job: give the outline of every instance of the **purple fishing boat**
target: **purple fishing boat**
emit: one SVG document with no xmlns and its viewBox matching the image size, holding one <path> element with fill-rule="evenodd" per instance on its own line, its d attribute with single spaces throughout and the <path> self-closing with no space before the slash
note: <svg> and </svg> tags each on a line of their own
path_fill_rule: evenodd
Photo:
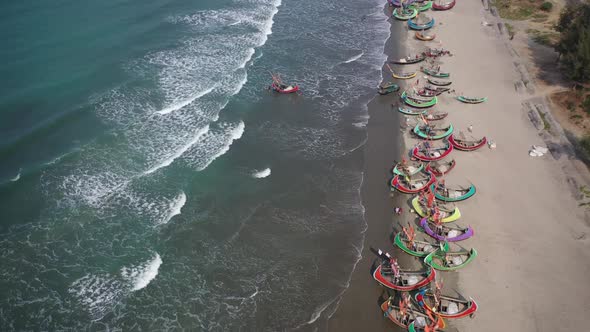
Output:
<svg viewBox="0 0 590 332">
<path fill-rule="evenodd" d="M 420 223 L 420 225 L 428 235 L 439 241 L 456 242 L 464 240 L 470 238 L 475 234 L 473 230 L 469 225 L 467 228 L 455 227 L 451 227 L 447 225 L 441 225 L 441 232 L 438 232 L 432 229 L 428 220 L 428 218 L 423 218 Z"/>
<path fill-rule="evenodd" d="M 390 6 L 397 7 L 401 7 L 403 2 L 406 5 L 404 6 L 408 6 L 417 1 L 418 0 L 405 0 L 407 1 L 399 0 L 387 0 Z"/>
</svg>

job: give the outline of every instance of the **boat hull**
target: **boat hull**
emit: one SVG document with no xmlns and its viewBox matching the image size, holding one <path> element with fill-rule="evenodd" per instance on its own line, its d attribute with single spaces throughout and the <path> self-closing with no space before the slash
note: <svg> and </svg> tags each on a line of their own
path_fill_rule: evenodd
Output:
<svg viewBox="0 0 590 332">
<path fill-rule="evenodd" d="M 418 110 L 406 109 L 399 107 L 398 110 L 401 113 L 408 115 L 415 116 L 428 113 L 427 112 L 427 110 Z"/>
<path fill-rule="evenodd" d="M 408 97 L 405 91 L 404 91 L 401 96 L 402 100 L 408 105 L 417 108 L 428 108 L 433 106 L 437 104 L 438 100 L 436 96 L 430 101 L 428 102 L 419 102 L 412 99 Z"/>
<path fill-rule="evenodd" d="M 487 97 L 477 98 L 470 98 L 463 96 L 458 96 L 457 99 L 458 100 L 464 103 L 473 104 L 478 104 L 487 101 Z"/>
<path fill-rule="evenodd" d="M 436 199 L 447 202 L 456 202 L 465 200 L 475 195 L 476 191 L 476 188 L 472 183 L 469 188 L 465 194 L 454 197 L 450 197 L 442 195 L 436 190 L 434 183 L 430 188 L 435 194 Z"/>
<path fill-rule="evenodd" d="M 430 21 L 424 24 L 420 24 L 414 23 L 412 20 L 408 21 L 408 27 L 413 30 L 427 30 L 431 28 L 435 25 L 435 21 L 436 20 L 432 19 Z"/>
<path fill-rule="evenodd" d="M 435 261 L 435 259 L 444 259 L 439 250 L 429 253 L 424 259 L 425 264 L 434 268 L 439 271 L 452 271 L 460 269 L 466 266 L 471 262 L 477 257 L 477 252 L 475 249 L 471 249 L 470 251 L 466 253 L 469 257 L 463 262 L 455 266 L 445 266 L 440 264 Z"/>
<path fill-rule="evenodd" d="M 448 319 L 456 319 L 463 318 L 469 316 L 473 318 L 478 308 L 477 304 L 471 297 L 468 302 L 465 309 L 453 314 L 446 313 L 442 310 L 433 311 L 433 305 L 432 301 L 433 295 L 425 294 L 423 303 L 421 306 L 424 310 Z M 452 302 L 453 298 L 445 296 L 442 298 Z M 455 299 L 454 303 L 455 302 L 464 302 L 466 301 Z M 420 302 L 417 299 L 418 294 L 415 295 L 416 302 Z"/>
<path fill-rule="evenodd" d="M 427 77 L 427 81 L 432 84 L 436 86 L 448 86 L 452 84 L 452 81 L 443 81 L 435 80 L 428 78 Z"/>
<path fill-rule="evenodd" d="M 453 237 L 448 237 L 438 234 L 433 230 L 429 226 L 427 218 L 423 218 L 420 223 L 420 226 L 424 229 L 425 233 L 437 240 L 440 241 L 457 242 L 465 240 L 473 236 L 474 232 L 471 227 L 467 227 L 460 235 Z"/>
<path fill-rule="evenodd" d="M 484 146 L 487 142 L 487 138 L 485 137 L 484 137 L 480 140 L 479 140 L 473 145 L 468 146 L 468 145 L 461 144 L 461 140 L 456 140 L 453 134 L 449 138 L 449 142 L 453 145 L 455 149 L 463 151 L 474 151 L 479 149 Z"/>
<path fill-rule="evenodd" d="M 453 125 L 451 124 L 443 133 L 436 135 L 427 135 L 422 129 L 420 125 L 421 124 L 417 124 L 413 131 L 418 137 L 425 139 L 434 140 L 444 139 L 443 138 L 447 137 L 452 134 L 453 130 Z"/>
<path fill-rule="evenodd" d="M 449 143 L 444 151 L 442 148 L 434 149 L 437 150 L 442 150 L 442 152 L 438 156 L 434 155 L 435 156 L 431 155 L 428 156 L 420 152 L 419 146 L 414 147 L 412 151 L 412 155 L 416 158 L 423 161 L 437 161 L 442 159 L 449 155 L 452 151 L 453 150 L 453 146 Z"/>
<path fill-rule="evenodd" d="M 429 163 L 426 167 L 426 171 L 431 173 L 438 177 L 441 177 L 450 172 L 456 165 L 456 161 L 454 159 L 450 161 L 452 162 L 447 163 L 447 168 L 444 172 L 432 167 Z"/>
<path fill-rule="evenodd" d="M 455 207 L 455 208 L 452 213 L 451 213 L 447 216 L 441 219 L 441 222 L 446 223 L 453 222 L 461 218 L 461 213 L 458 207 Z M 418 195 L 412 201 L 411 203 L 414 210 L 419 216 L 424 218 L 428 217 L 426 211 L 425 212 L 420 204 Z"/>
<path fill-rule="evenodd" d="M 387 288 L 399 291 L 411 291 L 416 290 L 425 286 L 431 283 L 435 279 L 436 275 L 436 270 L 431 267 L 425 272 L 426 276 L 421 280 L 414 284 L 405 286 L 395 284 L 391 282 L 384 277 L 382 273 L 382 267 L 380 264 L 373 272 L 373 278 L 380 284 Z"/>
<path fill-rule="evenodd" d="M 456 0 L 454 0 L 450 3 L 444 4 L 439 5 L 433 2 L 432 9 L 439 11 L 443 11 L 452 9 L 455 5 L 456 4 Z"/>
<path fill-rule="evenodd" d="M 414 170 L 409 172 L 409 174 L 406 174 L 404 173 L 398 168 L 399 164 L 395 165 L 393 169 L 393 173 L 394 175 L 407 176 L 411 176 L 421 172 L 424 168 L 424 165 L 421 163 L 420 162 L 418 166 L 413 165 L 409 165 L 414 167 Z"/>
<path fill-rule="evenodd" d="M 430 187 L 436 182 L 436 178 L 433 174 L 429 174 L 430 176 L 427 183 L 422 187 L 415 189 L 409 188 L 403 185 L 400 180 L 400 175 L 396 175 L 391 181 L 391 188 L 407 194 L 415 194 L 426 190 Z"/>
<path fill-rule="evenodd" d="M 403 14 L 405 13 L 402 12 L 404 11 L 399 8 L 395 8 L 392 14 L 393 17 L 399 20 L 408 20 L 412 19 L 416 17 L 418 13 L 418 10 L 414 9 L 410 9 L 410 13 Z"/>
</svg>

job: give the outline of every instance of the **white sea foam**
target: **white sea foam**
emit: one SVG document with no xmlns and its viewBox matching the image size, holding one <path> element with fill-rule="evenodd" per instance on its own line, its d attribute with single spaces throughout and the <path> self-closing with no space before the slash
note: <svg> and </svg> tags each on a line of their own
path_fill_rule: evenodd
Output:
<svg viewBox="0 0 590 332">
<path fill-rule="evenodd" d="M 131 283 L 131 290 L 134 291 L 140 290 L 146 287 L 157 275 L 160 267 L 162 263 L 161 257 L 156 253 L 154 257 L 150 260 L 146 262 L 142 265 L 130 268 L 123 268 L 121 271 L 121 275 L 127 280 Z"/>
<path fill-rule="evenodd" d="M 264 178 L 269 176 L 270 174 L 271 176 L 271 169 L 269 168 L 265 168 L 265 169 L 257 171 L 255 171 L 252 175 L 252 177 L 257 178 Z"/>
<path fill-rule="evenodd" d="M 357 55 L 352 57 L 342 63 L 350 63 L 355 61 L 361 58 L 364 54 L 365 53 L 361 51 L 361 53 Z"/>
<path fill-rule="evenodd" d="M 202 91 L 191 97 L 182 101 L 180 101 L 169 106 L 159 111 L 155 112 L 155 113 L 163 115 L 167 114 L 180 109 L 190 104 L 197 99 L 202 97 L 212 92 L 217 86 L 218 85 L 215 85 L 203 91 Z"/>
<path fill-rule="evenodd" d="M 241 121 L 237 124 L 229 124 L 225 123 L 219 124 L 219 128 L 210 131 L 196 144 L 183 157 L 188 164 L 199 171 L 206 169 L 211 163 L 228 151 L 233 142 L 241 137 L 244 131 L 245 127 L 244 123 Z"/>
<path fill-rule="evenodd" d="M 170 204 L 170 212 L 166 217 L 161 223 L 162 224 L 166 224 L 175 216 L 181 214 L 181 210 L 184 205 L 185 205 L 187 198 L 185 193 L 181 192 Z"/>
<path fill-rule="evenodd" d="M 10 182 L 15 182 L 19 180 L 21 176 L 22 168 L 19 168 L 18 172 L 17 172 L 16 176 L 10 179 Z"/>
<path fill-rule="evenodd" d="M 93 320 L 98 320 L 105 316 L 115 303 L 124 296 L 125 289 L 121 282 L 106 274 L 92 275 L 94 274 L 87 274 L 72 283 L 68 290 L 89 313 Z"/>
</svg>

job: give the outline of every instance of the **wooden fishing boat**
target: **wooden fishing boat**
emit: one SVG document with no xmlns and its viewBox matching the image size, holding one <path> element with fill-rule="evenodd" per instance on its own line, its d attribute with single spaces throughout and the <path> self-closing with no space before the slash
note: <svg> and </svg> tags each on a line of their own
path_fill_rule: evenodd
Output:
<svg viewBox="0 0 590 332">
<path fill-rule="evenodd" d="M 408 56 L 404 58 L 399 59 L 390 61 L 390 63 L 397 64 L 414 64 L 422 61 L 425 59 L 425 55 L 421 54 L 418 54 L 414 56 Z"/>
<path fill-rule="evenodd" d="M 420 110 L 422 109 L 416 110 L 415 109 L 403 108 L 399 107 L 398 110 L 400 112 L 407 115 L 411 115 L 413 116 L 423 114 L 427 114 L 425 113 L 429 110 Z"/>
<path fill-rule="evenodd" d="M 412 327 L 417 325 L 422 326 L 426 324 L 426 322 L 432 324 L 429 315 L 416 310 L 412 310 L 412 307 L 403 310 L 397 305 L 393 304 L 393 298 L 391 297 L 380 305 L 381 309 L 384 313 L 384 316 L 390 319 L 394 323 L 404 329 L 409 329 L 411 325 Z M 445 326 L 444 320 L 441 318 L 433 324 L 437 324 L 438 330 L 436 331 L 441 331 Z"/>
<path fill-rule="evenodd" d="M 422 125 L 418 124 L 414 127 L 413 131 L 417 136 L 424 139 L 435 140 L 442 139 L 452 134 L 454 128 L 452 124 L 445 128 L 435 128 L 429 125 Z"/>
<path fill-rule="evenodd" d="M 438 80 L 428 77 L 427 80 L 430 83 L 437 86 L 448 86 L 452 84 L 452 82 L 450 81 L 442 80 Z"/>
<path fill-rule="evenodd" d="M 408 332 L 426 332 L 425 326 L 421 325 L 419 327 L 417 321 L 412 321 L 408 327 Z M 440 327 L 435 331 L 439 332 L 443 332 L 443 330 L 444 326 L 442 327 Z M 433 331 L 431 326 L 429 331 Z"/>
<path fill-rule="evenodd" d="M 452 134 L 449 138 L 449 142 L 455 147 L 453 148 L 463 151 L 474 151 L 484 146 L 487 142 L 487 138 L 485 136 L 481 139 L 471 140 L 459 139 L 453 136 L 456 136 Z"/>
<path fill-rule="evenodd" d="M 397 190 L 403 193 L 410 193 L 408 194 L 417 193 L 426 190 L 436 182 L 436 178 L 433 174 L 429 173 L 424 173 L 409 177 L 395 175 L 391 182 L 391 190 Z"/>
<path fill-rule="evenodd" d="M 428 18 L 429 20 L 423 23 L 417 22 L 414 20 L 409 20 L 408 23 L 408 27 L 413 30 L 427 30 L 431 28 L 435 25 L 435 19 L 433 18 Z"/>
<path fill-rule="evenodd" d="M 423 32 L 425 31 L 416 31 L 415 35 L 416 39 L 423 41 L 431 41 L 435 39 L 436 38 L 436 34 L 433 34 L 429 35 L 425 33 Z"/>
<path fill-rule="evenodd" d="M 435 95 L 439 95 L 450 90 L 450 88 L 437 86 L 431 85 L 425 85 L 424 88 L 424 90 L 434 91 Z"/>
<path fill-rule="evenodd" d="M 448 10 L 454 7 L 456 3 L 456 0 L 452 0 L 451 2 L 439 0 L 435 0 L 433 4 L 432 5 L 432 9 L 441 11 Z"/>
<path fill-rule="evenodd" d="M 406 176 L 411 176 L 421 172 L 424 168 L 424 164 L 420 162 L 405 162 L 401 162 L 396 164 L 393 169 L 393 174 L 397 175 Z"/>
<path fill-rule="evenodd" d="M 470 250 L 462 250 L 451 252 L 445 252 L 442 250 L 437 250 L 429 254 L 424 258 L 424 262 L 435 269 L 441 271 L 450 271 L 459 269 L 464 267 L 474 260 L 477 255 L 477 251 L 473 248 Z"/>
<path fill-rule="evenodd" d="M 438 121 L 444 119 L 448 114 L 448 112 L 433 112 L 425 115 L 424 118 L 429 121 Z"/>
<path fill-rule="evenodd" d="M 435 175 L 437 177 L 441 177 L 449 173 L 456 165 L 456 161 L 453 159 L 449 160 L 451 161 L 442 162 L 444 161 L 433 162 L 429 163 L 426 167 L 426 171 L 431 173 Z"/>
<path fill-rule="evenodd" d="M 420 227 L 421 226 L 425 233 L 437 240 L 440 241 L 456 242 L 468 239 L 474 235 L 474 230 L 470 226 L 466 228 L 459 226 L 448 226 L 448 224 L 441 224 L 440 228 L 433 223 L 428 220 L 428 218 L 423 218 L 420 223 Z"/>
<path fill-rule="evenodd" d="M 487 101 L 487 97 L 472 97 L 458 96 L 457 99 L 462 102 L 464 103 L 473 104 L 483 103 L 483 102 Z"/>
<path fill-rule="evenodd" d="M 380 284 L 387 288 L 399 291 L 412 291 L 424 287 L 434 280 L 436 276 L 436 272 L 434 268 L 430 267 L 423 271 L 416 271 L 400 270 L 384 262 L 372 271 L 373 278 Z"/>
<path fill-rule="evenodd" d="M 414 78 L 417 74 L 417 72 L 406 72 L 398 73 L 392 72 L 392 76 L 397 79 L 409 79 Z"/>
<path fill-rule="evenodd" d="M 433 97 L 430 101 L 423 101 L 417 100 L 417 97 L 413 96 L 412 97 L 408 96 L 406 92 L 404 91 L 401 96 L 402 100 L 408 105 L 417 108 L 426 108 L 431 107 L 437 104 L 438 100 L 437 97 Z"/>
<path fill-rule="evenodd" d="M 433 4 L 433 2 L 431 1 L 427 1 L 423 2 L 415 2 L 410 5 L 409 8 L 413 8 L 418 10 L 420 12 L 426 11 L 432 8 Z"/>
<path fill-rule="evenodd" d="M 432 252 L 438 250 L 440 244 L 426 241 L 415 240 L 411 241 L 406 237 L 404 232 L 398 232 L 395 237 L 394 244 L 398 247 L 403 251 L 413 256 L 423 258 Z M 445 242 L 440 243 L 448 250 L 449 244 Z"/>
<path fill-rule="evenodd" d="M 288 94 L 297 92 L 300 88 L 296 85 L 288 85 L 283 83 L 279 75 L 277 74 L 272 74 L 271 72 L 272 79 L 273 81 L 270 87 L 272 90 L 282 94 Z"/>
<path fill-rule="evenodd" d="M 399 8 L 395 8 L 393 11 L 392 16 L 397 19 L 400 20 L 409 20 L 415 18 L 418 14 L 418 10 L 411 8 L 405 9 Z"/>
<path fill-rule="evenodd" d="M 415 0 L 409 0 L 405 1 L 401 0 L 388 0 L 389 5 L 395 7 L 401 7 L 402 5 L 402 3 L 407 6 L 412 4 L 413 3 L 417 1 Z"/>
<path fill-rule="evenodd" d="M 438 304 L 436 304 L 435 295 L 431 292 L 422 293 L 422 302 L 417 300 L 419 293 L 415 295 L 416 300 L 422 308 L 426 311 L 437 314 L 444 318 L 452 319 L 463 318 L 468 316 L 473 318 L 478 308 L 477 304 L 471 297 L 468 301 L 460 298 L 443 295 L 437 295 L 438 299 Z"/>
<path fill-rule="evenodd" d="M 450 73 L 440 72 L 440 70 L 435 70 L 423 67 L 421 67 L 421 71 L 430 76 L 440 78 L 446 78 L 450 77 Z M 429 81 L 430 83 L 435 84 L 433 83 Z"/>
<path fill-rule="evenodd" d="M 442 145 L 435 145 L 431 142 L 424 141 L 416 145 L 412 151 L 412 155 L 416 158 L 423 161 L 437 161 L 442 159 L 449 155 L 453 151 L 453 146 L 447 141 Z"/>
<path fill-rule="evenodd" d="M 425 103 L 430 102 L 432 102 L 436 96 L 422 96 L 416 93 L 413 94 L 407 95 L 406 96 L 406 97 L 413 100 L 414 101 Z"/>
<path fill-rule="evenodd" d="M 390 83 L 383 84 L 379 86 L 378 91 L 379 94 L 384 95 L 394 92 L 398 91 L 400 89 L 399 85 L 396 84 L 392 82 L 388 82 Z"/>
<path fill-rule="evenodd" d="M 449 202 L 453 202 L 462 201 L 467 199 L 475 195 L 476 189 L 472 183 L 468 188 L 458 187 L 460 188 L 449 188 L 445 186 L 438 184 L 433 184 L 431 187 L 431 191 L 435 193 L 436 198 L 442 201 Z"/>
<path fill-rule="evenodd" d="M 421 89 L 417 91 L 417 95 L 423 97 L 429 97 L 431 98 L 438 95 L 435 92 L 435 91 L 425 89 Z"/>
<path fill-rule="evenodd" d="M 453 222 L 461 218 L 461 213 L 458 207 L 454 206 L 450 206 L 442 204 L 438 204 L 434 203 L 438 211 L 438 217 L 440 221 L 444 223 Z M 411 202 L 412 206 L 414 210 L 419 216 L 424 217 L 428 217 L 431 221 L 433 216 L 433 212 L 428 208 L 427 203 L 421 200 L 419 196 L 416 196 Z"/>
</svg>

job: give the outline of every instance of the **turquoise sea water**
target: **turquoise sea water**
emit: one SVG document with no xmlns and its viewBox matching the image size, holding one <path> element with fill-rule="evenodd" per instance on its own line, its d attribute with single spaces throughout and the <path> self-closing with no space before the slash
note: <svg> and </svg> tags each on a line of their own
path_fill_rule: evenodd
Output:
<svg viewBox="0 0 590 332">
<path fill-rule="evenodd" d="M 110 0 L 99 2 L 61 1 L 7 2 L 0 4 L 0 193 L 0 255 L 1 269 L 0 329 L 5 330 L 117 329 L 128 330 L 156 330 L 182 328 L 201 330 L 270 330 L 311 327 L 327 319 L 336 307 L 358 257 L 365 224 L 359 191 L 362 180 L 362 144 L 366 138 L 367 104 L 379 82 L 385 42 L 389 29 L 381 0 L 302 1 L 270 0 L 199 1 L 166 1 Z M 271 70 L 302 86 L 302 95 L 279 96 L 267 90 Z"/>
</svg>

